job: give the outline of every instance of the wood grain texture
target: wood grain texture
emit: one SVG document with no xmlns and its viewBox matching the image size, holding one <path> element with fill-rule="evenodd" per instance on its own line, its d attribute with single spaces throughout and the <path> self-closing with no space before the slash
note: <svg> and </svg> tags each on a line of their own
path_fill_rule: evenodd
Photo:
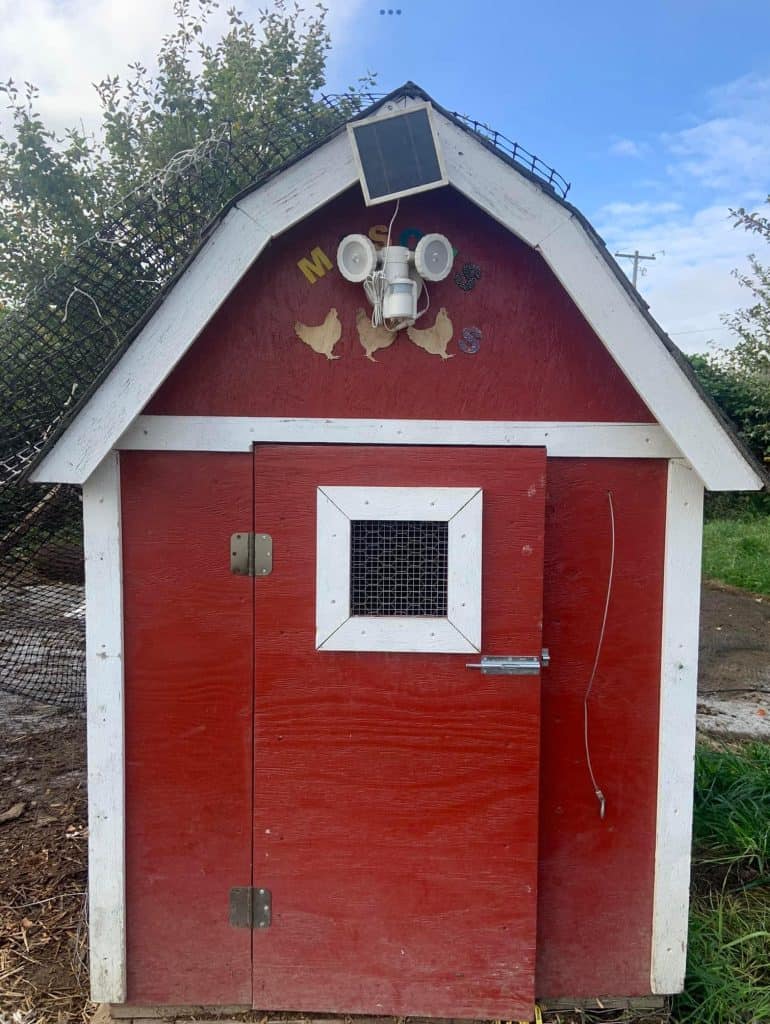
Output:
<svg viewBox="0 0 770 1024">
<path fill-rule="evenodd" d="M 254 934 L 254 1005 L 261 1008 L 448 1017 L 530 1017 L 534 995 L 539 719 L 539 679 L 530 677 L 489 677 L 464 667 L 469 656 L 315 651 L 315 515 L 317 486 L 480 486 L 484 493 L 484 651 L 490 653 L 538 653 L 541 647 L 544 450 L 455 450 L 255 446 L 255 528 L 274 536 L 274 570 L 256 585 L 255 614 L 256 669 L 254 811 L 254 883 L 273 891 L 273 925 Z"/>
<path fill-rule="evenodd" d="M 229 534 L 253 528 L 251 455 L 224 455 L 127 453 L 121 460 L 123 506 L 126 714 L 126 813 L 128 1000 L 135 1003 L 230 1004 L 251 1002 L 251 933 L 228 924 L 229 888 L 249 884 L 251 879 L 250 818 L 251 813 L 253 580 L 232 575 L 229 566 Z"/>
<path fill-rule="evenodd" d="M 151 413 L 234 416 L 430 418 L 652 422 L 653 418 L 541 257 L 453 190 L 445 189 L 403 199 L 393 230 L 395 236 L 412 227 L 446 233 L 458 250 L 456 270 L 468 261 L 479 265 L 483 275 L 471 292 L 460 290 L 451 277 L 429 285 L 432 309 L 446 308 L 455 332 L 447 351 L 456 357 L 443 361 L 421 350 L 402 333 L 391 346 L 377 354 L 377 363 L 367 360 L 358 338 L 356 316 L 363 294 L 361 286 L 344 281 L 336 268 L 311 285 L 297 268 L 297 262 L 319 244 L 333 259 L 340 236 L 350 232 L 365 232 L 384 217 L 381 211 L 367 210 L 356 187 L 272 243 L 210 323 L 145 410 Z M 337 308 L 343 331 L 332 362 L 317 358 L 294 334 L 294 322 L 320 324 L 332 306 Z M 460 352 L 456 341 L 467 325 L 482 330 L 481 350 L 473 356 Z M 417 327 L 428 327 L 435 319 L 430 311 Z"/>
<path fill-rule="evenodd" d="M 662 607 L 667 463 L 654 461 L 549 459 L 546 523 L 544 643 L 551 651 L 551 666 L 543 675 L 537 995 L 542 998 L 591 997 L 605 992 L 632 996 L 649 994 L 655 847 Z M 603 610 L 610 554 L 607 490 L 612 490 L 617 526 L 615 576 L 604 645 L 590 703 L 591 756 L 599 784 L 607 798 L 606 818 L 602 823 L 586 766 L 583 736 L 583 700 L 591 669 Z"/>
</svg>

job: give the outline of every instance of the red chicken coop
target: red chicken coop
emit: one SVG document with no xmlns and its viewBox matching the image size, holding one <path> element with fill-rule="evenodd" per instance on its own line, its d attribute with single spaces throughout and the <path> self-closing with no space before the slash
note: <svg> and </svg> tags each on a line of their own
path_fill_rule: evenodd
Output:
<svg viewBox="0 0 770 1024">
<path fill-rule="evenodd" d="M 113 364 L 39 456 L 29 478 L 83 485 L 86 555 L 92 998 L 119 1005 L 123 1017 L 171 1006 L 461 1018 L 532 1019 L 536 1002 L 647 1001 L 681 990 L 685 969 L 695 721 L 703 489 L 757 490 L 765 479 L 583 216 L 563 198 L 558 178 L 439 107 L 409 83 L 231 202 Z"/>
</svg>

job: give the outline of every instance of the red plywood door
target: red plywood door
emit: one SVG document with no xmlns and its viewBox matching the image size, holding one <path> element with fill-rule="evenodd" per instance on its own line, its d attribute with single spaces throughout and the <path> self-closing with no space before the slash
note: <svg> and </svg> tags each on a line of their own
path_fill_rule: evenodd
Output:
<svg viewBox="0 0 770 1024">
<path fill-rule="evenodd" d="M 465 667 L 474 655 L 319 651 L 315 649 L 316 499 L 318 486 L 478 487 L 483 490 L 482 649 L 485 654 L 539 655 L 541 642 L 545 453 L 544 449 L 386 448 L 311 446 L 264 446 L 255 448 L 255 530 L 273 535 L 273 573 L 255 582 L 254 885 L 272 892 L 272 926 L 253 932 L 254 1006 L 271 1009 L 474 1018 L 530 1018 L 534 997 L 538 810 L 539 680 L 537 676 L 493 676 Z"/>
</svg>

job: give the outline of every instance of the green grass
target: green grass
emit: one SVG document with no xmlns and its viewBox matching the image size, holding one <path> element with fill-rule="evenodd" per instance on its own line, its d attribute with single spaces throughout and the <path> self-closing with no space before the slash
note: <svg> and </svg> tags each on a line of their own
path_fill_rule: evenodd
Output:
<svg viewBox="0 0 770 1024">
<path fill-rule="evenodd" d="M 694 833 L 694 864 L 686 990 L 675 999 L 673 1020 L 688 1024 L 759 1024 L 770 1020 L 770 784 L 770 745 L 752 744 L 736 750 L 719 750 L 702 746 L 697 752 Z"/>
<path fill-rule="evenodd" d="M 705 578 L 717 580 L 758 593 L 770 594 L 770 517 L 760 517 L 752 519 L 714 519 L 706 522 L 704 529 L 703 573 Z"/>
</svg>

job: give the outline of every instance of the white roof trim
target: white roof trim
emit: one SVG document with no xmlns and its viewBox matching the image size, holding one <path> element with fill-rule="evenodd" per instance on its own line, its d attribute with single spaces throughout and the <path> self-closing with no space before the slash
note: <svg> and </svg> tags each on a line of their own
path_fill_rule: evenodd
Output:
<svg viewBox="0 0 770 1024">
<path fill-rule="evenodd" d="M 764 482 L 693 386 L 597 248 L 596 243 L 576 215 L 435 109 L 435 120 L 451 185 L 542 255 L 637 392 L 710 490 L 759 490 Z M 270 240 L 322 207 L 358 180 L 352 149 L 344 131 L 243 198 L 229 212 L 107 377 L 29 478 L 34 482 L 84 483 L 144 407 Z"/>
</svg>

